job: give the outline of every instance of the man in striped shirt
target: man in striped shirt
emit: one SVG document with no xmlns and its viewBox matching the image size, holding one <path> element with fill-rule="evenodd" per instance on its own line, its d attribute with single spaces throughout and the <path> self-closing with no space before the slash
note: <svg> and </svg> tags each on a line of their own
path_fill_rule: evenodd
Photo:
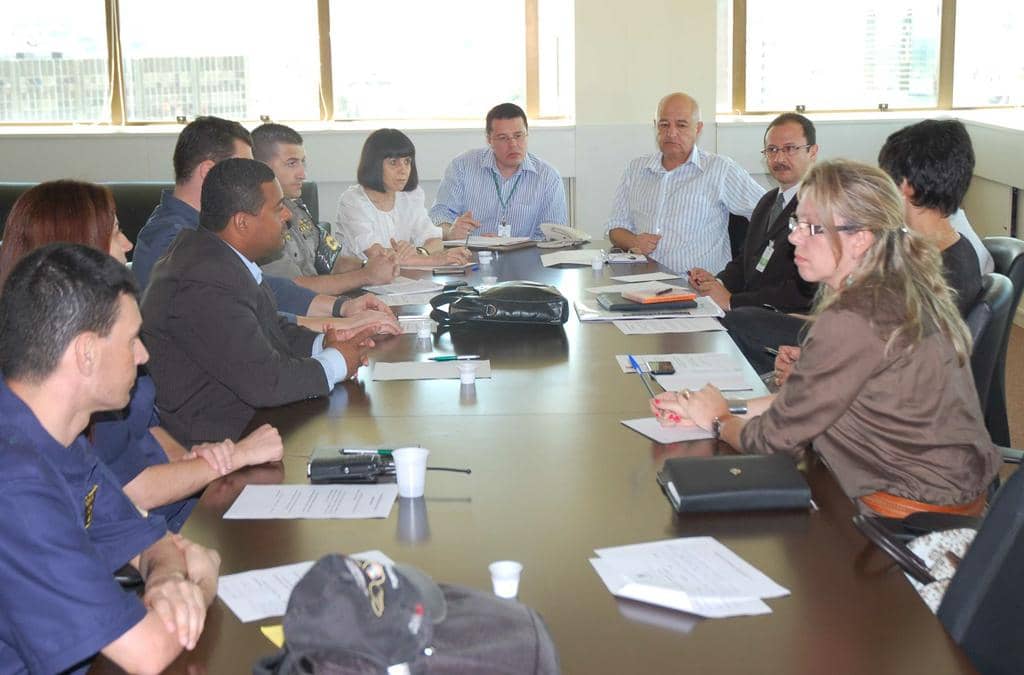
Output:
<svg viewBox="0 0 1024 675">
<path fill-rule="evenodd" d="M 728 230 L 729 213 L 748 217 L 765 191 L 749 174 L 731 159 L 700 150 L 695 144 L 703 127 L 698 103 L 687 94 L 678 92 L 667 95 L 660 101 L 655 122 L 659 152 L 632 160 L 627 166 L 615 196 L 606 231 L 612 244 L 622 249 L 642 253 L 680 274 L 697 267 L 718 272 L 731 260 Z"/>
<path fill-rule="evenodd" d="M 567 205 L 561 176 L 556 169 L 528 151 L 528 127 L 526 115 L 520 107 L 511 103 L 503 103 L 491 109 L 486 116 L 486 136 L 489 147 L 467 151 L 455 158 L 447 168 L 429 215 L 433 223 L 442 229 L 444 239 L 462 240 L 470 234 L 524 237 L 543 240 L 540 223 L 567 225 Z"/>
</svg>

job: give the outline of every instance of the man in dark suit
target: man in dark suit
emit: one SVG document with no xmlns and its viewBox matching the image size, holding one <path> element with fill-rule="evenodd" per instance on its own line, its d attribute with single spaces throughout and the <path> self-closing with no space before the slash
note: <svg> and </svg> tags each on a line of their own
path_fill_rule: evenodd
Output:
<svg viewBox="0 0 1024 675">
<path fill-rule="evenodd" d="M 710 296 L 725 310 L 768 305 L 782 312 L 804 312 L 809 309 L 817 286 L 801 280 L 793 259 L 793 246 L 788 241 L 790 217 L 795 213 L 800 180 L 816 159 L 818 150 L 813 123 L 801 114 L 784 113 L 773 120 L 765 133 L 763 154 L 770 172 L 780 187 L 768 192 L 762 197 L 753 211 L 742 250 L 716 277 L 700 267 L 690 270 L 690 282 L 700 294 Z"/>
<path fill-rule="evenodd" d="M 151 356 L 149 370 L 156 384 L 158 408 L 166 430 L 186 445 L 214 439 L 237 438 L 250 420 L 255 408 L 281 405 L 301 399 L 327 395 L 338 381 L 351 377 L 364 361 L 373 328 L 368 328 L 347 340 L 334 329 L 322 335 L 278 317 L 276 303 L 256 262 L 281 249 L 288 213 L 283 203 L 283 191 L 272 170 L 262 162 L 238 158 L 221 161 L 211 168 L 202 187 L 199 229 L 183 231 L 155 267 L 142 304 L 143 337 Z"/>
</svg>

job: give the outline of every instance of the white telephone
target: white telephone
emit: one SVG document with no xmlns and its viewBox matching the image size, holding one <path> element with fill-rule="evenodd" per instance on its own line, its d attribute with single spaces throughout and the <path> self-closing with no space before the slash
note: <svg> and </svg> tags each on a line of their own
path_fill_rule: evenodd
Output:
<svg viewBox="0 0 1024 675">
<path fill-rule="evenodd" d="M 547 223 L 543 223 L 539 226 L 547 240 L 539 242 L 536 245 L 541 248 L 559 248 L 572 246 L 590 242 L 591 238 L 586 232 L 563 225 Z"/>
</svg>

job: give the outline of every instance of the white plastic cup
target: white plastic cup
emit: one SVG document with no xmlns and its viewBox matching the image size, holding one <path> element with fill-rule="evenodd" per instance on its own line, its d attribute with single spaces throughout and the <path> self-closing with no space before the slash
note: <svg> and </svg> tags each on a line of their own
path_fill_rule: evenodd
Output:
<svg viewBox="0 0 1024 675">
<path fill-rule="evenodd" d="M 423 338 L 431 338 L 431 322 L 428 320 L 419 323 L 417 330 L 417 337 L 422 339 Z"/>
<path fill-rule="evenodd" d="M 407 447 L 394 450 L 392 454 L 395 464 L 399 496 L 405 498 L 418 498 L 424 495 L 426 463 L 430 450 L 420 447 Z"/>
<path fill-rule="evenodd" d="M 457 367 L 460 374 L 460 380 L 462 384 L 475 384 L 475 374 L 479 364 L 474 361 L 457 361 Z"/>
<path fill-rule="evenodd" d="M 491 576 L 493 591 L 498 597 L 511 599 L 517 597 L 520 578 L 523 568 L 521 563 L 509 560 L 492 562 L 488 568 Z"/>
<path fill-rule="evenodd" d="M 482 276 L 482 280 L 485 285 L 493 285 L 497 283 L 497 276 L 491 275 Z"/>
<path fill-rule="evenodd" d="M 603 253 L 601 253 L 592 257 L 591 265 L 593 270 L 602 270 L 604 266 L 605 262 L 605 258 Z"/>
<path fill-rule="evenodd" d="M 480 251 L 478 254 L 478 258 L 481 265 L 487 265 L 491 263 L 493 259 L 492 252 L 488 251 Z"/>
</svg>

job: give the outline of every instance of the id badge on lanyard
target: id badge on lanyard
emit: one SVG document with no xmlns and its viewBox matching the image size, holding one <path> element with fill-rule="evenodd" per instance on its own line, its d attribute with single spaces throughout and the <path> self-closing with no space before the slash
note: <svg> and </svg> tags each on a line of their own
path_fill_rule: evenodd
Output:
<svg viewBox="0 0 1024 675">
<path fill-rule="evenodd" d="M 774 241 L 770 241 L 763 252 L 755 268 L 758 273 L 763 273 L 769 262 L 774 252 Z"/>
</svg>

